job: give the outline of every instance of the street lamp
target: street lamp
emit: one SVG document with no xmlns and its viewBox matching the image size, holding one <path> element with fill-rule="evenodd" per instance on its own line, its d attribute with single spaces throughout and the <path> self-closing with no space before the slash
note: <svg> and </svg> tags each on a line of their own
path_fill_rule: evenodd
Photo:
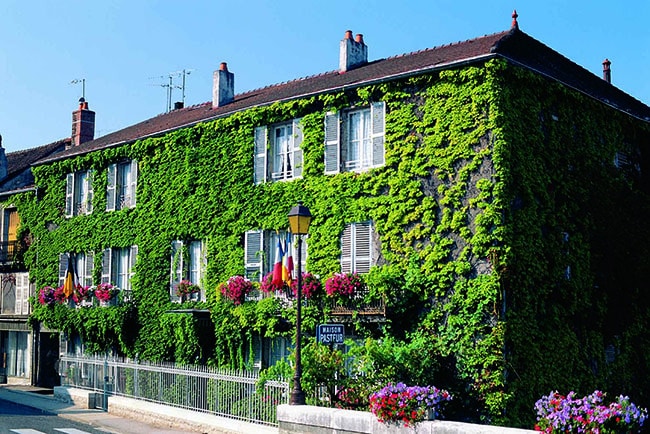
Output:
<svg viewBox="0 0 650 434">
<path fill-rule="evenodd" d="M 305 395 L 302 389 L 301 384 L 301 307 L 302 279 L 301 262 L 302 246 L 301 235 L 307 235 L 312 216 L 308 208 L 299 203 L 291 209 L 288 215 L 290 226 L 290 232 L 297 236 L 298 251 L 297 252 L 297 306 L 296 329 L 295 371 L 294 378 L 294 383 L 290 401 L 290 405 L 305 405 Z"/>
</svg>

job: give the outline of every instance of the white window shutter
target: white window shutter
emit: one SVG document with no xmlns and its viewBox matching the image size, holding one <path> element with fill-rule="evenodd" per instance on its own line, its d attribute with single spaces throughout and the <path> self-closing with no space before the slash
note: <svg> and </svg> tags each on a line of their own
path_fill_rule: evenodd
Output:
<svg viewBox="0 0 650 434">
<path fill-rule="evenodd" d="M 92 286 L 93 282 L 94 260 L 94 252 L 90 251 L 85 253 L 85 260 L 84 281 L 80 282 L 85 286 Z"/>
<path fill-rule="evenodd" d="M 29 277 L 29 273 L 17 273 L 16 277 L 17 279 L 17 284 L 22 287 L 22 315 L 29 315 L 30 311 L 29 297 L 31 296 L 31 291 Z"/>
<path fill-rule="evenodd" d="M 172 241 L 171 253 L 170 276 L 170 294 L 175 297 L 175 288 L 178 283 L 182 280 L 183 260 L 183 256 L 182 252 L 183 242 L 178 240 Z"/>
<path fill-rule="evenodd" d="M 267 128 L 265 126 L 255 128 L 254 137 L 254 183 L 259 184 L 265 182 L 267 179 Z"/>
<path fill-rule="evenodd" d="M 72 217 L 74 214 L 74 173 L 68 173 L 66 180 L 66 192 L 65 213 L 66 217 Z"/>
<path fill-rule="evenodd" d="M 137 188 L 138 168 L 138 163 L 135 159 L 131 161 L 131 176 L 129 188 L 130 202 L 130 207 L 136 207 L 136 192 Z"/>
<path fill-rule="evenodd" d="M 384 155 L 385 153 L 385 102 L 378 102 L 371 105 L 372 135 L 372 163 L 373 167 L 384 165 L 385 159 Z"/>
<path fill-rule="evenodd" d="M 301 122 L 301 119 L 293 119 L 293 133 L 292 137 L 293 143 L 293 178 L 298 178 L 302 177 L 303 163 L 303 152 L 302 148 L 303 134 Z"/>
<path fill-rule="evenodd" d="M 102 261 L 102 268 L 101 283 L 111 283 L 112 258 L 112 252 L 111 248 L 107 248 L 103 250 Z"/>
<path fill-rule="evenodd" d="M 335 112 L 328 112 L 325 117 L 325 151 L 324 155 L 325 161 L 325 174 L 334 174 L 340 172 L 340 136 L 339 113 Z"/>
<path fill-rule="evenodd" d="M 353 230 L 353 224 L 347 224 L 344 229 L 343 233 L 341 237 L 341 273 L 351 273 L 353 270 L 352 256 L 353 252 L 352 244 Z"/>
<path fill-rule="evenodd" d="M 66 272 L 67 270 L 68 256 L 66 253 L 62 253 L 60 254 L 59 255 L 59 265 L 58 282 L 58 286 L 62 286 L 64 284 Z"/>
<path fill-rule="evenodd" d="M 132 286 L 131 282 L 135 274 L 135 267 L 137 258 L 138 250 L 138 245 L 134 245 L 130 247 L 129 264 L 129 273 L 128 288 L 125 288 L 131 290 Z"/>
<path fill-rule="evenodd" d="M 114 211 L 116 208 L 116 193 L 117 171 L 117 164 L 110 164 L 107 170 L 107 194 L 106 196 L 107 204 L 106 211 Z"/>
<path fill-rule="evenodd" d="M 93 210 L 93 177 L 94 173 L 92 170 L 88 170 L 87 175 L 85 179 L 86 185 L 86 190 L 87 194 L 85 200 L 85 206 L 86 214 L 91 214 Z"/>
<path fill-rule="evenodd" d="M 368 273 L 372 263 L 372 226 L 370 222 L 364 222 L 362 223 L 358 223 L 354 225 L 355 236 L 354 239 L 354 271 L 358 273 Z"/>
<path fill-rule="evenodd" d="M 263 276 L 262 275 L 263 257 L 262 253 L 264 248 L 263 241 L 263 231 L 259 230 L 249 231 L 245 233 L 245 271 L 246 277 L 252 280 L 261 280 Z"/>
</svg>

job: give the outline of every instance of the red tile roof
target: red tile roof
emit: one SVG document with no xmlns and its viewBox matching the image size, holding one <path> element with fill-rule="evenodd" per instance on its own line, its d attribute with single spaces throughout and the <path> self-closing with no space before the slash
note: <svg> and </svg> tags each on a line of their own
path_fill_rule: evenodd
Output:
<svg viewBox="0 0 650 434">
<path fill-rule="evenodd" d="M 503 57 L 514 63 L 538 72 L 601 100 L 640 119 L 650 120 L 650 108 L 516 28 L 511 30 L 456 43 L 373 61 L 344 73 L 334 71 L 260 88 L 236 95 L 233 102 L 215 109 L 210 102 L 168 112 L 72 148 L 53 156 L 40 160 L 37 165 L 146 138 L 253 107 L 318 94 L 399 78 L 481 61 L 494 57 Z"/>
</svg>

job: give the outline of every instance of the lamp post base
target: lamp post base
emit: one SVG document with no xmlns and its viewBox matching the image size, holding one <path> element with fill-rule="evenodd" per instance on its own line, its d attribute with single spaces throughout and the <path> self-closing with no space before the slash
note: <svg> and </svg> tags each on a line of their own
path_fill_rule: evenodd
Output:
<svg viewBox="0 0 650 434">
<path fill-rule="evenodd" d="M 304 405 L 306 404 L 304 391 L 300 390 L 296 390 L 294 389 L 291 394 L 290 399 L 290 405 Z"/>
</svg>

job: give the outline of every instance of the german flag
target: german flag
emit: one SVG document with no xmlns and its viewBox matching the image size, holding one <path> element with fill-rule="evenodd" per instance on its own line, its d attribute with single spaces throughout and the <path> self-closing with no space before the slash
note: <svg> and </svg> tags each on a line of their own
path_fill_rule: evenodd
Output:
<svg viewBox="0 0 650 434">
<path fill-rule="evenodd" d="M 68 263 L 64 281 L 63 290 L 64 295 L 69 298 L 74 292 L 75 287 L 78 285 L 78 279 L 74 269 L 74 263 L 71 255 L 68 255 Z"/>
</svg>

